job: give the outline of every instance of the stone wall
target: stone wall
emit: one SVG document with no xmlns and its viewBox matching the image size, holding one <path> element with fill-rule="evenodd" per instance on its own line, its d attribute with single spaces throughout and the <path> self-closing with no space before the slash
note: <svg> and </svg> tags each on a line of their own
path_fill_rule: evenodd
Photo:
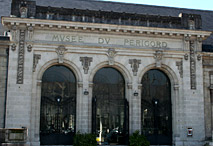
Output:
<svg viewBox="0 0 213 146">
<path fill-rule="evenodd" d="M 0 40 L 0 128 L 3 128 L 4 126 L 4 121 L 5 105 L 5 90 L 6 82 L 7 66 L 7 48 L 8 50 L 7 42 L 3 41 Z"/>
</svg>

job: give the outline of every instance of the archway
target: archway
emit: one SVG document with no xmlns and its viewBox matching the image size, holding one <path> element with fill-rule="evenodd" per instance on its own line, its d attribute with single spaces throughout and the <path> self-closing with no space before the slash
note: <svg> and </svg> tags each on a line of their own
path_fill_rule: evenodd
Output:
<svg viewBox="0 0 213 146">
<path fill-rule="evenodd" d="M 142 80 L 141 104 L 141 123 L 142 127 L 141 130 L 142 132 L 147 138 L 149 140 L 151 145 L 171 145 L 172 143 L 172 117 L 171 96 L 171 84 L 169 79 L 166 74 L 159 70 L 155 69 L 146 72 L 143 77 Z"/>
<path fill-rule="evenodd" d="M 97 138 L 99 142 L 99 144 L 104 145 L 116 145 L 127 144 L 128 140 L 128 112 L 128 103 L 125 97 L 125 81 L 121 73 L 115 69 L 110 67 L 106 67 L 97 71 L 97 72 L 94 77 L 93 82 L 94 83 L 93 90 L 93 102 L 92 109 L 93 107 L 92 122 L 92 130 L 97 136 Z"/>
<path fill-rule="evenodd" d="M 76 78 L 72 71 L 68 68 L 64 66 L 59 65 L 55 65 L 47 69 L 44 73 L 42 78 L 41 99 L 40 122 L 40 141 L 41 145 L 71 145 L 73 142 L 73 137 L 75 132 L 76 122 Z"/>
</svg>

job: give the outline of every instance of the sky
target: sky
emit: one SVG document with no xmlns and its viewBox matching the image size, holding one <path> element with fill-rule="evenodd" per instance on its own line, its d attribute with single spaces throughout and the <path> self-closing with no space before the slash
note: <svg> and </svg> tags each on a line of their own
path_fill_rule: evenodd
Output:
<svg viewBox="0 0 213 146">
<path fill-rule="evenodd" d="M 102 0 L 105 1 L 122 2 L 128 3 L 145 4 L 149 5 L 166 6 L 173 7 L 186 8 L 195 9 L 208 10 L 212 10 L 213 12 L 213 0 Z"/>
</svg>

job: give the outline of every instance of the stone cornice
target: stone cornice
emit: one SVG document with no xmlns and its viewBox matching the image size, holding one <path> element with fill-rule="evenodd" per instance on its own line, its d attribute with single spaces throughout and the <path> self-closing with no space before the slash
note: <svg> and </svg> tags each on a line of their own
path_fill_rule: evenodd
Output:
<svg viewBox="0 0 213 146">
<path fill-rule="evenodd" d="M 111 33 L 109 32 L 120 33 L 143 34 L 149 35 L 153 35 L 170 36 L 170 37 L 175 36 L 180 36 L 197 37 L 202 39 L 203 40 L 210 36 L 212 32 L 207 31 L 193 30 L 178 29 L 164 28 L 151 27 L 133 26 L 118 25 L 108 24 L 88 23 L 77 22 L 67 21 L 58 21 L 52 20 L 34 19 L 25 18 L 9 17 L 2 17 L 2 24 L 9 29 L 11 29 L 14 25 L 18 27 L 28 27 L 30 26 L 40 30 L 47 29 L 68 30 L 82 30 L 106 32 Z"/>
</svg>

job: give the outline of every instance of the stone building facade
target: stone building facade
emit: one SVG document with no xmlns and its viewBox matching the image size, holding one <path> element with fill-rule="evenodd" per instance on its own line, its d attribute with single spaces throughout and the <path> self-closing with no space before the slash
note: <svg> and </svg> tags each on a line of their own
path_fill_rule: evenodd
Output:
<svg viewBox="0 0 213 146">
<path fill-rule="evenodd" d="M 1 109 L 1 113 L 6 110 L 5 124 L 4 128 L 28 128 L 28 134 L 26 144 L 33 146 L 46 145 L 46 137 L 42 135 L 42 128 L 48 125 L 56 134 L 66 133 L 66 122 L 64 118 L 69 114 L 70 129 L 84 133 L 99 132 L 99 136 L 104 140 L 100 133 L 105 130 L 109 133 L 114 130 L 122 130 L 121 135 L 126 132 L 127 136 L 137 130 L 148 136 L 153 145 L 159 144 L 181 146 L 202 146 L 212 137 L 212 111 L 213 57 L 211 52 L 204 52 L 202 43 L 211 35 L 211 31 L 202 30 L 202 20 L 200 15 L 183 13 L 178 17 L 172 16 L 163 16 L 91 10 L 69 8 L 65 9 L 54 7 L 38 6 L 35 1 L 13 1 L 12 5 L 12 17 L 2 17 L 2 24 L 8 31 L 10 39 L 9 45 L 8 72 L 8 80 L 3 76 L 7 82 L 6 109 Z M 68 101 L 66 96 L 73 96 L 74 113 L 68 114 L 61 119 L 60 114 Z M 54 73 L 65 74 L 67 68 L 70 72 L 69 78 L 73 76 L 69 83 L 65 82 L 62 77 L 49 79 Z M 102 116 L 100 112 L 104 113 L 104 104 L 110 105 L 110 100 L 105 100 L 105 95 L 117 104 L 111 107 L 114 111 Z M 3 59 L 1 72 L 6 75 L 6 55 L 1 55 Z M 114 86 L 114 74 L 121 77 L 115 87 L 116 92 L 108 86 Z M 52 119 L 49 124 L 45 125 L 51 112 L 55 112 L 56 121 Z M 148 83 L 148 78 L 156 80 L 160 83 Z M 112 124 L 104 124 L 104 118 L 111 120 Z M 118 141 L 104 144 L 127 144 Z M 106 90 L 99 89 L 104 84 L 108 84 Z M 118 112 L 117 118 L 112 116 L 114 112 Z M 117 99 L 125 103 L 114 101 L 112 97 Z M 154 138 L 164 139 L 162 143 Z M 73 88 L 68 91 L 66 84 Z M 6 50 L 3 46 L 3 54 L 6 54 Z M 117 108 L 119 103 L 122 108 Z M 1 91 L 1 97 L 5 96 Z M 146 100 L 148 96 L 152 100 Z M 103 96 L 102 101 L 98 99 Z M 108 71 L 108 75 L 103 73 Z M 158 89 L 163 89 L 160 93 Z M 168 96 L 168 100 L 163 99 Z"/>
</svg>

